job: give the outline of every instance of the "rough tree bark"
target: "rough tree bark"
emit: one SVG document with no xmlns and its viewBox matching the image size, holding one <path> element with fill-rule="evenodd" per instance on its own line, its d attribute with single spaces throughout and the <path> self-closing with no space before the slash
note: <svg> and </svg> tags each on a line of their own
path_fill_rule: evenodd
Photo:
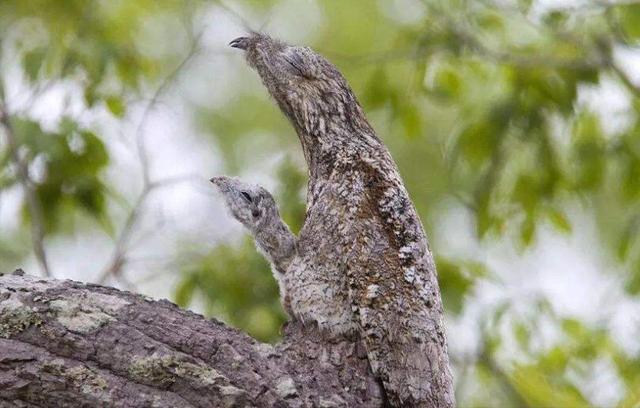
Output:
<svg viewBox="0 0 640 408">
<path fill-rule="evenodd" d="M 158 301 L 112 288 L 66 280 L 40 279 L 18 271 L 0 276 L 0 407 L 97 407 L 295 407 L 308 406 L 329 407 L 348 406 L 379 407 L 383 404 L 381 389 L 371 373 L 362 347 L 355 341 L 327 339 L 314 328 L 291 323 L 284 328 L 283 341 L 276 345 L 263 344 L 221 323 L 184 310 L 165 300 Z"/>
</svg>

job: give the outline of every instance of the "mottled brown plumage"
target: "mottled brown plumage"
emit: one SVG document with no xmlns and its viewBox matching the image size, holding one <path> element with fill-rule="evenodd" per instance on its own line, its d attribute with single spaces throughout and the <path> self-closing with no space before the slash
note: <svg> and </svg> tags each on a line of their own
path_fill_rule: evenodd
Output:
<svg viewBox="0 0 640 408">
<path fill-rule="evenodd" d="M 247 61 L 259 74 L 265 86 L 293 125 L 300 139 L 309 170 L 306 220 L 297 240 L 297 253 L 284 275 L 293 315 L 304 322 L 315 322 L 320 327 L 338 335 L 357 335 L 364 341 L 372 370 L 381 380 L 390 403 L 394 406 L 451 407 L 455 405 L 443 321 L 443 312 L 433 259 L 419 218 L 403 185 L 397 168 L 388 151 L 367 121 L 362 109 L 345 79 L 333 65 L 309 48 L 291 46 L 262 34 L 255 33 L 232 41 L 231 46 L 245 50 Z"/>
<path fill-rule="evenodd" d="M 285 273 L 296 255 L 296 238 L 281 218 L 275 201 L 270 193 L 264 188 L 258 185 L 246 183 L 234 178 L 223 176 L 217 176 L 209 180 L 218 187 L 225 200 L 225 204 L 234 218 L 242 223 L 251 233 L 259 250 L 271 263 L 274 278 L 278 281 L 282 305 L 285 310 L 291 315 L 287 284 L 283 281 Z"/>
</svg>

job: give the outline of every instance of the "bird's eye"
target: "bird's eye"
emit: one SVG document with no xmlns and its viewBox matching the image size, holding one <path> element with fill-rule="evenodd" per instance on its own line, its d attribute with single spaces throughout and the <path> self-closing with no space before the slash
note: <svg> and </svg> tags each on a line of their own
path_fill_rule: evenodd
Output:
<svg viewBox="0 0 640 408">
<path fill-rule="evenodd" d="M 297 76 L 308 77 L 308 70 L 306 66 L 305 62 L 302 56 L 295 50 L 290 50 L 284 54 L 284 59 L 289 65 Z"/>
<path fill-rule="evenodd" d="M 246 192 L 242 191 L 244 192 L 241 192 L 241 194 L 245 200 L 247 200 L 250 204 L 253 201 L 251 196 Z"/>
</svg>

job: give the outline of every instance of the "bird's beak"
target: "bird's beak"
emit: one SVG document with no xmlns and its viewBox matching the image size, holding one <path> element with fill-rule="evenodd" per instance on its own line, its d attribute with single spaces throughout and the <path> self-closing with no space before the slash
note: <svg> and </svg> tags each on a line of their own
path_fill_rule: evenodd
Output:
<svg viewBox="0 0 640 408">
<path fill-rule="evenodd" d="M 210 182 L 217 186 L 218 187 L 222 187 L 223 183 L 224 185 L 225 177 L 223 176 L 215 176 L 210 179 Z"/>
<path fill-rule="evenodd" d="M 229 42 L 229 46 L 233 48 L 237 48 L 242 50 L 246 50 L 247 49 L 249 45 L 250 39 L 249 37 L 239 37 Z"/>
</svg>

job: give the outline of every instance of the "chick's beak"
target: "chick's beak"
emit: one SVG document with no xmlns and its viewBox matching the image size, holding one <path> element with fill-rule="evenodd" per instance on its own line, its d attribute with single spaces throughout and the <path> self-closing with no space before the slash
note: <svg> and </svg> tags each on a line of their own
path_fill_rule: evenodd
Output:
<svg viewBox="0 0 640 408">
<path fill-rule="evenodd" d="M 233 48 L 237 48 L 242 50 L 246 50 L 247 49 L 249 45 L 250 39 L 249 37 L 239 37 L 229 42 L 229 46 Z"/>
<path fill-rule="evenodd" d="M 224 176 L 215 176 L 210 179 L 211 184 L 212 183 L 219 188 L 222 188 L 226 183 L 227 178 Z"/>
</svg>

